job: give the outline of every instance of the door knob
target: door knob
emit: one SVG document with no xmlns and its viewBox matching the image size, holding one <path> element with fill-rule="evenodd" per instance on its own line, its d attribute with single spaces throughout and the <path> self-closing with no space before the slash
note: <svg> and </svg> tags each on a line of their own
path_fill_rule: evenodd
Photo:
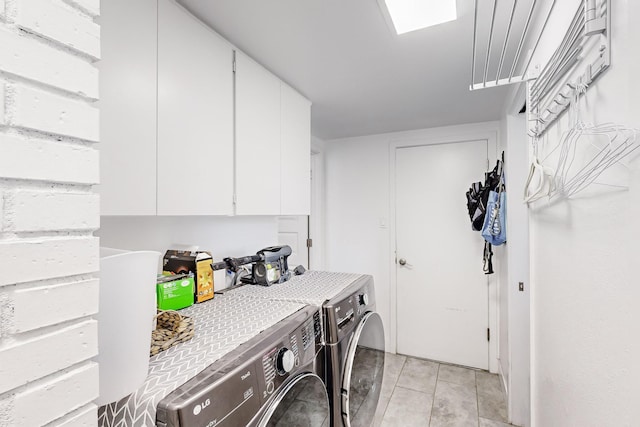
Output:
<svg viewBox="0 0 640 427">
<path fill-rule="evenodd" d="M 402 266 L 406 265 L 407 263 L 406 259 L 400 258 L 402 259 L 399 259 L 398 263 Z"/>
</svg>

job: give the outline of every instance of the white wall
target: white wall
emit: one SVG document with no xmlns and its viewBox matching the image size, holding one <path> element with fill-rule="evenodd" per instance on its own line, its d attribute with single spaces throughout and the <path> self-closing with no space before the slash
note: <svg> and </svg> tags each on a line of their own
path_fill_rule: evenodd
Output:
<svg viewBox="0 0 640 427">
<path fill-rule="evenodd" d="M 0 0 L 0 264 L 2 268 L 0 280 L 0 426 L 91 426 L 97 424 L 96 408 L 92 401 L 98 395 L 98 368 L 91 360 L 98 352 L 96 321 L 91 318 L 98 310 L 98 239 L 91 234 L 99 226 L 99 199 L 91 190 L 98 180 L 98 152 L 94 145 L 98 140 L 98 109 L 93 105 L 98 96 L 98 72 L 94 64 L 100 55 L 99 26 L 93 22 L 99 13 L 99 0 L 78 0 L 66 3 L 43 0 Z"/>
<path fill-rule="evenodd" d="M 509 376 L 510 372 L 509 355 L 509 335 L 508 314 L 509 310 L 508 297 L 508 270 L 511 235 L 511 228 L 507 226 L 507 244 L 494 248 L 494 253 L 497 260 L 498 288 L 499 312 L 498 316 L 499 332 L 499 345 L 498 356 L 499 372 L 502 378 L 507 395 L 509 391 Z M 500 146 L 498 152 L 505 151 L 505 156 L 509 157 L 509 128 L 506 116 L 500 123 Z M 512 185 L 510 176 L 507 172 L 507 166 L 505 166 L 507 196 L 507 204 L 511 201 Z M 511 217 L 507 214 L 507 220 Z M 507 212 L 510 213 L 507 205 Z"/>
<path fill-rule="evenodd" d="M 530 426 L 530 304 L 531 284 L 529 280 L 529 247 L 528 210 L 522 199 L 522 191 L 528 175 L 528 148 L 526 132 L 526 119 L 524 115 L 511 115 L 506 118 L 508 132 L 505 136 L 507 143 L 505 158 L 505 171 L 507 182 L 507 227 L 508 239 L 506 248 L 508 252 L 507 263 L 507 278 L 503 277 L 500 284 L 501 306 L 501 334 L 505 323 L 507 324 L 508 346 L 503 347 L 501 342 L 500 359 L 505 358 L 508 363 L 506 367 L 508 374 L 507 378 L 510 422 L 522 426 Z M 506 299 L 507 309 L 503 311 L 502 302 Z M 522 292 L 518 289 L 520 281 L 524 284 Z M 506 317 L 506 322 L 503 322 L 502 316 Z"/>
<path fill-rule="evenodd" d="M 198 245 L 201 250 L 211 251 L 216 261 L 226 257 L 235 257 L 253 254 L 265 247 L 277 244 L 277 222 L 274 216 L 255 216 L 215 217 L 211 216 L 177 217 L 152 216 L 148 217 L 116 217 L 102 216 L 100 233 L 100 246 L 134 250 L 154 250 L 163 253 L 174 244 Z M 223 289 L 223 284 L 217 275 L 215 285 L 216 290 Z"/>
<path fill-rule="evenodd" d="M 389 262 L 393 255 L 390 250 L 389 229 L 389 144 L 387 136 L 375 136 L 328 142 L 325 153 L 326 183 L 326 255 L 325 259 L 327 270 L 334 271 L 373 274 L 376 293 L 376 307 L 382 318 L 384 325 L 387 351 L 395 351 L 395 340 L 391 340 L 390 332 L 390 273 Z"/>
<path fill-rule="evenodd" d="M 499 329 L 499 370 L 507 395 L 509 421 L 515 425 L 530 426 L 530 304 L 528 208 L 523 202 L 523 190 L 528 174 L 528 147 L 526 114 L 518 114 L 525 100 L 525 87 L 514 87 L 508 99 L 503 118 L 500 123 L 500 150 L 505 150 L 505 173 L 507 200 L 507 244 L 494 250 L 498 259 Z M 520 281 L 524 286 L 523 291 L 518 290 Z"/>
<path fill-rule="evenodd" d="M 312 172 L 311 187 L 311 212 L 309 224 L 309 236 L 313 242 L 310 252 L 310 268 L 316 270 L 326 270 L 325 261 L 326 253 L 325 242 L 326 238 L 325 231 L 325 158 L 324 154 L 326 146 L 325 141 L 312 135 L 311 142 L 311 166 Z"/>
<path fill-rule="evenodd" d="M 628 192 L 597 186 L 573 199 L 549 204 L 545 201 L 537 202 L 530 211 L 532 324 L 532 425 L 537 426 L 636 426 L 640 417 L 640 362 L 640 322 L 638 274 L 638 245 L 640 209 L 640 163 L 637 159 L 632 165 Z M 585 120 L 600 123 L 610 121 L 640 128 L 640 91 L 637 81 L 640 71 L 638 52 L 640 1 L 613 1 L 612 66 L 589 90 L 587 97 L 588 106 L 583 114 Z M 564 32 L 556 20 L 568 21 L 578 1 L 562 3 L 549 25 L 540 48 L 548 53 L 556 47 Z M 568 127 L 566 117 L 550 130 L 542 154 L 549 152 L 558 141 L 559 134 Z M 627 172 L 622 168 L 610 170 L 617 179 L 625 179 Z M 579 155 L 589 145 L 582 144 Z"/>
<path fill-rule="evenodd" d="M 377 309 L 384 321 L 387 351 L 395 352 L 395 295 L 391 285 L 395 281 L 394 250 L 392 244 L 392 235 L 390 191 L 390 145 L 395 142 L 412 140 L 440 142 L 444 140 L 469 139 L 491 132 L 494 136 L 498 130 L 498 123 L 483 123 L 406 132 L 402 132 L 328 141 L 326 151 L 326 202 L 327 270 L 373 274 L 376 285 Z M 490 300 L 495 310 L 490 311 L 490 323 L 492 330 L 497 331 L 497 294 L 496 290 L 497 274 L 490 281 Z M 492 343 L 490 367 L 493 372 L 497 371 L 496 357 L 498 339 L 493 339 Z M 461 206 L 464 210 L 464 195 L 461 195 L 463 202 Z"/>
</svg>

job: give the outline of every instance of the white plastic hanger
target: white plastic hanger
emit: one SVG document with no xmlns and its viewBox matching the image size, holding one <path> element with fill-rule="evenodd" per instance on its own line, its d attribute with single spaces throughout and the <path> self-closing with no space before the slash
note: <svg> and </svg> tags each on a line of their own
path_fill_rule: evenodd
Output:
<svg viewBox="0 0 640 427">
<path fill-rule="evenodd" d="M 569 85 L 572 89 L 569 110 L 571 127 L 563 133 L 557 145 L 540 161 L 538 154 L 540 140 L 534 136 L 533 147 L 533 156 L 529 174 L 525 187 L 524 196 L 524 201 L 528 203 L 544 198 L 563 197 L 567 198 L 575 195 L 594 183 L 603 172 L 614 165 L 621 165 L 628 169 L 622 161 L 640 147 L 638 137 L 639 130 L 616 124 L 610 123 L 595 125 L 582 121 L 579 103 L 580 96 L 586 92 L 588 86 L 580 79 L 578 83 Z M 575 163 L 578 150 L 584 148 L 579 145 L 586 140 L 597 151 L 590 158 L 576 169 Z M 547 166 L 548 159 L 559 150 L 558 158 L 555 170 Z M 599 184 L 617 187 L 623 186 L 603 183 Z M 604 140 L 604 144 L 595 142 Z"/>
<path fill-rule="evenodd" d="M 579 96 L 586 92 L 587 86 L 580 82 L 574 86 L 570 109 L 570 113 L 573 117 L 573 126 L 564 134 L 559 143 L 560 153 L 556 170 L 553 178 L 555 185 L 551 195 L 555 196 L 570 197 L 580 192 L 595 182 L 598 177 L 607 169 L 618 164 L 628 168 L 621 161 L 640 147 L 637 138 L 638 130 L 615 124 L 607 123 L 596 125 L 583 122 L 580 117 Z M 596 148 L 597 152 L 577 170 L 573 172 L 576 154 L 580 143 L 587 138 L 591 146 Z M 606 143 L 601 146 L 595 144 L 595 140 L 605 139 Z"/>
<path fill-rule="evenodd" d="M 538 150 L 539 140 L 534 136 L 532 162 L 530 166 L 530 171 L 525 185 L 524 194 L 524 200 L 526 204 L 546 197 L 550 197 L 552 191 L 554 187 L 552 177 L 554 173 L 553 169 L 543 165 L 538 159 Z M 532 187 L 533 181 L 537 177 L 535 187 Z"/>
</svg>

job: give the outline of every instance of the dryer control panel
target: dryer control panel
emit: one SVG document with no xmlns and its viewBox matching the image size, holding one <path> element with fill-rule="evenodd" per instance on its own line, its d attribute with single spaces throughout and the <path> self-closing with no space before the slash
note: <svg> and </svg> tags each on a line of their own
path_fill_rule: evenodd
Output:
<svg viewBox="0 0 640 427">
<path fill-rule="evenodd" d="M 334 344 L 338 342 L 353 329 L 364 315 L 375 308 L 373 282 L 371 276 L 366 276 L 361 279 L 350 286 L 341 294 L 334 298 L 324 306 L 324 313 L 326 329 L 326 340 L 328 344 Z"/>
</svg>

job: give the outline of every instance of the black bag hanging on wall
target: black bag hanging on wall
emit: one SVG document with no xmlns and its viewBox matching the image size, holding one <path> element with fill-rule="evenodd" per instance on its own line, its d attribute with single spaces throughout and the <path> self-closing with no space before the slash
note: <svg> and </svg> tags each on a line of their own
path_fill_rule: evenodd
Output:
<svg viewBox="0 0 640 427">
<path fill-rule="evenodd" d="M 492 249 L 492 245 L 489 243 L 485 241 L 484 243 L 483 260 L 483 270 L 485 274 L 492 274 L 494 273 L 492 261 L 493 254 Z"/>
<path fill-rule="evenodd" d="M 474 231 L 481 231 L 484 224 L 489 197 L 491 191 L 497 191 L 500 186 L 504 163 L 504 151 L 500 159 L 496 161 L 496 165 L 493 169 L 485 174 L 485 182 L 474 182 L 466 194 L 468 212 L 471 222 L 471 226 Z M 483 257 L 483 271 L 487 274 L 494 274 L 492 260 L 493 253 L 491 243 L 485 242 Z"/>
<path fill-rule="evenodd" d="M 498 189 L 501 177 L 503 165 L 503 161 L 498 160 L 493 170 L 489 172 L 485 173 L 485 180 L 484 184 L 480 182 L 473 183 L 466 194 L 468 211 L 471 221 L 471 226 L 474 231 L 481 231 L 484 223 L 489 196 L 490 192 Z"/>
<path fill-rule="evenodd" d="M 474 231 L 479 231 L 483 225 L 486 207 L 481 204 L 481 191 L 483 186 L 481 182 L 474 182 L 471 186 L 468 192 L 466 193 L 468 214 L 471 220 L 471 226 Z"/>
</svg>

